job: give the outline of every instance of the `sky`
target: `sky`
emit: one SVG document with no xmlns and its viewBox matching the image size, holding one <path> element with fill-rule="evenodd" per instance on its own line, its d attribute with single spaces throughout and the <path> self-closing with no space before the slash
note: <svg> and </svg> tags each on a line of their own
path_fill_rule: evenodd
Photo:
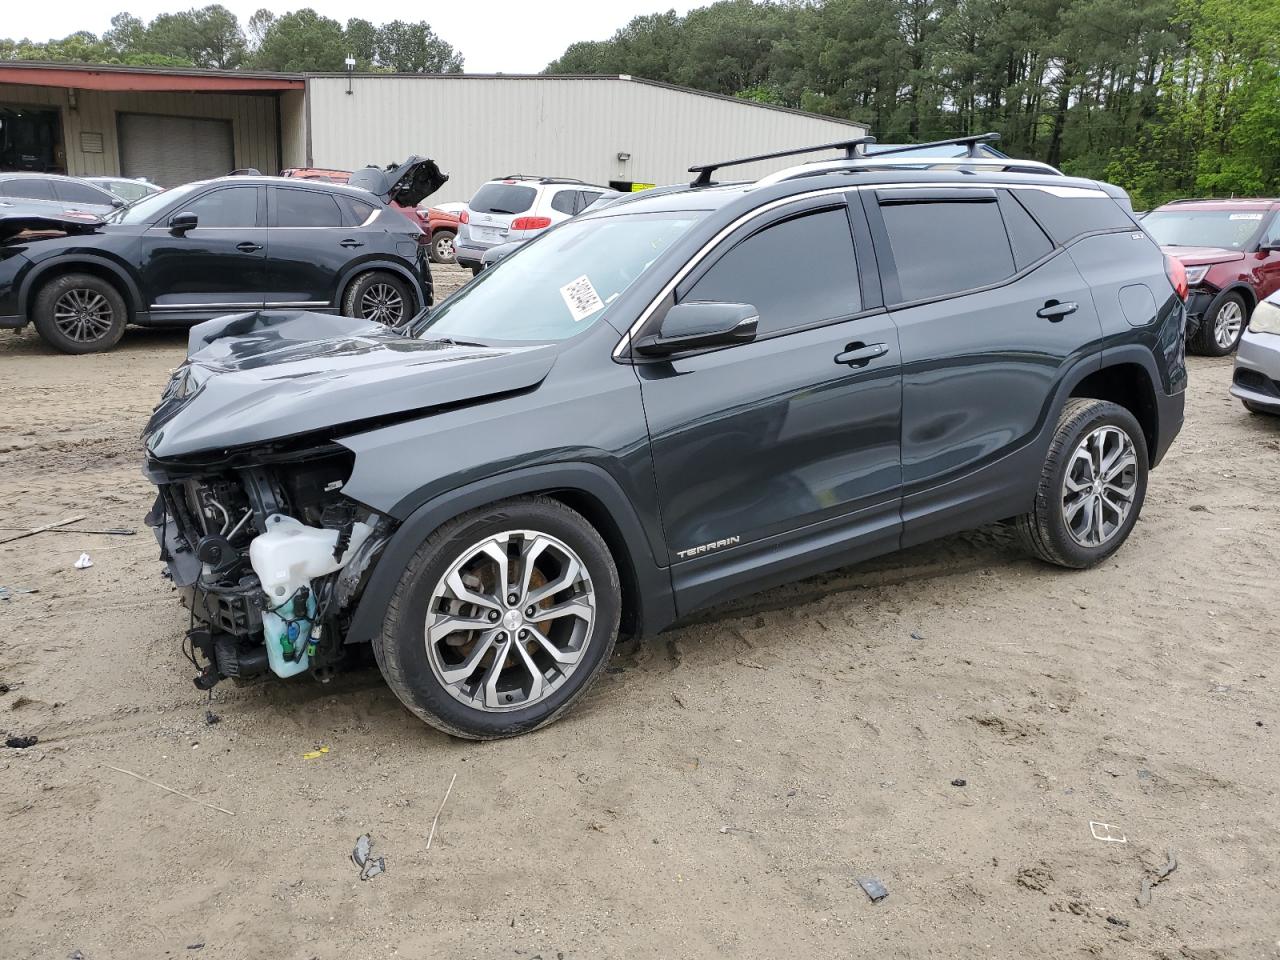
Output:
<svg viewBox="0 0 1280 960">
<path fill-rule="evenodd" d="M 257 9 L 265 7 L 279 14 L 306 7 L 344 23 L 355 15 L 376 24 L 397 19 L 409 21 L 427 20 L 437 34 L 463 53 L 466 72 L 534 73 L 541 70 L 573 41 L 606 39 L 634 16 L 674 9 L 682 14 L 696 4 L 629 0 L 561 0 L 551 3 L 531 3 L 526 0 L 449 0 L 443 3 L 410 3 L 403 0 L 314 0 L 292 3 L 269 0 L 219 0 L 236 14 L 243 26 Z M 125 9 L 147 22 L 157 14 L 205 6 L 210 0 L 47 0 L 38 3 L 3 0 L 4 13 L 0 20 L 0 36 L 38 41 L 60 38 L 81 29 L 100 35 L 109 28 L 112 15 Z"/>
</svg>

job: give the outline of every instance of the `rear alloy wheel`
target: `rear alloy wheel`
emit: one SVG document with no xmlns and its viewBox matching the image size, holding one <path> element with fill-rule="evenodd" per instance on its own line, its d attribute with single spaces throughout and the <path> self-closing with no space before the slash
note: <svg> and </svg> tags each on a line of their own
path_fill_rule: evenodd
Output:
<svg viewBox="0 0 1280 960">
<path fill-rule="evenodd" d="M 1111 402 L 1073 397 L 1064 407 L 1044 466 L 1032 511 L 1018 518 L 1017 527 L 1028 549 L 1045 562 L 1077 569 L 1095 565 L 1114 553 L 1127 538 L 1138 518 L 1145 498 L 1148 469 L 1147 447 L 1141 428 L 1129 410 Z"/>
<path fill-rule="evenodd" d="M 1192 345 L 1195 352 L 1203 355 L 1219 357 L 1228 355 L 1236 349 L 1247 321 L 1247 306 L 1240 293 L 1229 293 L 1214 302 L 1206 312 Z"/>
<path fill-rule="evenodd" d="M 439 264 L 450 264 L 455 262 L 454 243 L 455 234 L 447 230 L 437 230 L 432 233 L 430 248 L 430 256 L 432 261 Z"/>
<path fill-rule="evenodd" d="M 413 295 L 405 282 L 393 274 L 381 272 L 372 272 L 360 276 L 349 288 L 344 300 L 343 313 L 348 316 L 356 317 L 390 326 L 396 326 L 409 318 L 413 311 Z"/>
<path fill-rule="evenodd" d="M 585 519 L 558 501 L 539 497 L 497 503 L 452 521 L 433 534 L 412 558 L 388 607 L 381 637 L 374 640 L 375 655 L 391 689 L 411 711 L 433 726 L 459 737 L 489 739 L 522 734 L 552 721 L 580 697 L 608 660 L 616 641 L 621 603 L 619 576 L 607 546 Z"/>
<path fill-rule="evenodd" d="M 35 299 L 33 313 L 36 330 L 43 339 L 56 349 L 69 354 L 83 354 L 107 350 L 116 345 L 122 336 L 127 322 L 127 306 L 116 288 L 100 277 L 90 274 L 67 274 L 52 281 L 41 290 Z"/>
</svg>

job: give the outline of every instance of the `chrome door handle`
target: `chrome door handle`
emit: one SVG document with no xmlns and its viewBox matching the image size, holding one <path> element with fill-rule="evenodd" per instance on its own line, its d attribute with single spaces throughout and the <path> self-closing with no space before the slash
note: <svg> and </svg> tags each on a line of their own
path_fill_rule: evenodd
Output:
<svg viewBox="0 0 1280 960">
<path fill-rule="evenodd" d="M 860 342 L 849 343 L 845 351 L 838 354 L 834 357 L 835 363 L 852 366 L 864 366 L 871 361 L 884 355 L 888 352 L 888 346 L 884 343 L 867 344 Z"/>
<path fill-rule="evenodd" d="M 252 242 L 247 241 L 237 244 L 236 250 L 245 253 L 252 253 L 263 249 L 262 245 Z"/>
<path fill-rule="evenodd" d="M 1060 302 L 1056 300 L 1048 300 L 1036 314 L 1039 318 L 1047 319 L 1051 322 L 1058 322 L 1068 315 L 1077 311 L 1079 305 L 1074 302 Z"/>
</svg>

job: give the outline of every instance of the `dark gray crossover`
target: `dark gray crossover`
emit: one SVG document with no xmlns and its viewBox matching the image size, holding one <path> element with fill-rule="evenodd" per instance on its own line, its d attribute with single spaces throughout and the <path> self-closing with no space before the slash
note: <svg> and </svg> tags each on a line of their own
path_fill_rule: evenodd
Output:
<svg viewBox="0 0 1280 960">
<path fill-rule="evenodd" d="M 549 230 L 431 310 L 396 328 L 307 312 L 260 311 L 213 320 L 192 329 L 189 359 L 176 371 L 146 431 L 146 473 L 160 491 L 150 518 L 171 576 L 194 613 L 190 641 L 202 664 L 198 686 L 261 673 L 323 675 L 341 664 L 350 645 L 369 643 L 392 691 L 420 718 L 459 737 L 494 738 L 527 732 L 560 716 L 604 668 L 619 633 L 650 636 L 696 611 L 750 592 L 987 523 L 1011 521 L 1034 556 L 1068 568 L 1085 568 L 1109 558 L 1129 536 L 1143 506 L 1149 470 L 1161 461 L 1183 422 L 1185 308 L 1163 254 L 1133 219 L 1126 195 L 1114 186 L 1056 175 L 965 168 L 950 158 L 946 170 L 858 162 L 796 166 L 753 183 L 714 183 L 708 169 L 691 188 L 632 197 Z"/>
</svg>

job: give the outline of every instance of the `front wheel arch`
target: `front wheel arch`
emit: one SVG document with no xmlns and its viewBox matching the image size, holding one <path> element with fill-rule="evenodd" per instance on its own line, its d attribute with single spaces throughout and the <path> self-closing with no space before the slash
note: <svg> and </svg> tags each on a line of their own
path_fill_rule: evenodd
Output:
<svg viewBox="0 0 1280 960">
<path fill-rule="evenodd" d="M 114 287 L 124 301 L 128 323 L 135 323 L 140 307 L 141 299 L 139 291 L 131 279 L 107 262 L 96 258 L 54 260 L 39 266 L 28 275 L 22 285 L 19 296 L 21 314 L 31 320 L 35 302 L 43 289 L 67 274 L 82 273 L 93 275 Z"/>
</svg>

